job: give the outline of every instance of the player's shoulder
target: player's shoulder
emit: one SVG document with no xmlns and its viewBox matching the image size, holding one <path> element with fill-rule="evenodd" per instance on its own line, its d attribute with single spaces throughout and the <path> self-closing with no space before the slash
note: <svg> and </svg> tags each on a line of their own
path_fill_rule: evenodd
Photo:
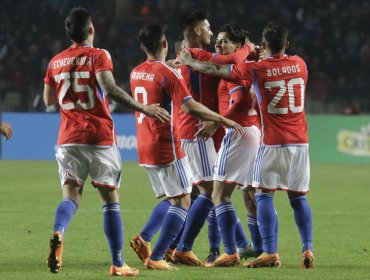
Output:
<svg viewBox="0 0 370 280">
<path fill-rule="evenodd" d="M 105 56 L 107 59 L 112 60 L 110 53 L 108 50 L 100 48 L 91 47 L 90 50 L 92 54 L 101 56 Z"/>
<path fill-rule="evenodd" d="M 294 61 L 302 63 L 306 64 L 305 63 L 304 59 L 297 55 L 288 55 L 288 58 Z"/>
<path fill-rule="evenodd" d="M 163 62 L 159 62 L 160 65 L 157 66 L 160 67 L 163 74 L 166 78 L 180 79 L 184 79 L 183 78 L 181 74 L 181 70 L 180 72 L 179 69 L 172 68 L 172 67 L 167 65 L 167 64 Z"/>
</svg>

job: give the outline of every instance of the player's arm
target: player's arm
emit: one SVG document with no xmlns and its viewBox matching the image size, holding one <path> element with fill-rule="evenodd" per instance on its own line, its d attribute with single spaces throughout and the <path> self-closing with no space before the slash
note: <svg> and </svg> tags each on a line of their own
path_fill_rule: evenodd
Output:
<svg viewBox="0 0 370 280">
<path fill-rule="evenodd" d="M 43 97 L 45 105 L 48 106 L 54 105 L 58 103 L 56 92 L 56 88 L 55 87 L 50 85 L 46 83 L 44 85 Z"/>
<path fill-rule="evenodd" d="M 226 126 L 226 127 L 233 128 L 240 133 L 243 133 L 243 128 L 237 123 L 218 114 L 212 111 L 200 103 L 190 98 L 180 106 L 180 109 L 198 119 L 206 121 L 213 121 L 219 124 L 222 124 Z"/>
<path fill-rule="evenodd" d="M 13 131 L 11 125 L 8 123 L 4 121 L 3 121 L 0 126 L 0 134 L 4 136 L 7 141 L 13 134 Z"/>
<path fill-rule="evenodd" d="M 158 106 L 161 104 L 157 104 L 145 105 L 138 102 L 134 99 L 125 91 L 116 85 L 113 75 L 111 71 L 99 71 L 96 75 L 99 86 L 107 93 L 108 97 L 119 103 L 136 111 L 143 113 L 148 116 L 156 118 L 164 122 L 169 120 L 170 116 L 168 112 L 164 109 Z"/>
<path fill-rule="evenodd" d="M 229 80 L 233 77 L 231 77 L 230 69 L 230 65 L 224 65 L 213 63 L 200 61 L 193 58 L 192 57 L 189 51 L 185 50 L 180 52 L 180 56 L 179 56 L 181 63 L 187 65 L 191 67 L 195 70 L 200 72 L 206 74 L 219 77 L 225 79 Z"/>
</svg>

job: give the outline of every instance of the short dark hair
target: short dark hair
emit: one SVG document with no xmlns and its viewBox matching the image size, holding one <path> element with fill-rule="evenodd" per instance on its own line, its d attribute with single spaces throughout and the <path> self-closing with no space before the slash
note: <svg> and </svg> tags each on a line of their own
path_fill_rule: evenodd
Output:
<svg viewBox="0 0 370 280">
<path fill-rule="evenodd" d="M 225 24 L 221 26 L 218 32 L 223 32 L 227 33 L 229 38 L 232 42 L 239 43 L 242 45 L 244 45 L 246 39 L 250 40 L 250 36 L 248 31 L 245 30 L 234 24 Z"/>
<path fill-rule="evenodd" d="M 160 49 L 161 43 L 161 39 L 165 32 L 164 28 L 160 25 L 149 25 L 142 28 L 139 33 L 138 38 L 143 47 L 149 52 L 149 53 L 154 54 Z"/>
<path fill-rule="evenodd" d="M 181 17 L 179 24 L 182 33 L 183 32 L 187 29 L 190 29 L 195 27 L 198 23 L 204 20 L 207 20 L 209 16 L 206 12 L 200 11 L 190 11 Z"/>
<path fill-rule="evenodd" d="M 266 41 L 270 48 L 273 54 L 281 51 L 284 47 L 287 41 L 288 35 L 288 30 L 278 22 L 269 22 L 265 27 L 263 31 L 263 37 Z"/>
<path fill-rule="evenodd" d="M 81 7 L 76 7 L 78 8 L 72 8 L 65 20 L 65 29 L 68 36 L 71 40 L 77 43 L 80 43 L 86 40 L 89 34 L 88 35 L 88 31 L 91 21 L 91 17 L 88 11 L 85 9 Z"/>
</svg>

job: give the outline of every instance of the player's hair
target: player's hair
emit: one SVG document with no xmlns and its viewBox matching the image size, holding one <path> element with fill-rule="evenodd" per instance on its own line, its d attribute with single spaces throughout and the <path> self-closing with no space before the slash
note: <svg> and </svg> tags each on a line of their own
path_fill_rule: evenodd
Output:
<svg viewBox="0 0 370 280">
<path fill-rule="evenodd" d="M 263 36 L 272 52 L 273 53 L 277 53 L 281 51 L 284 47 L 287 41 L 288 35 L 288 30 L 278 22 L 269 22 L 264 28 L 263 32 Z"/>
<path fill-rule="evenodd" d="M 221 26 L 218 32 L 223 32 L 227 33 L 230 40 L 235 43 L 239 43 L 242 45 L 244 45 L 246 39 L 251 40 L 250 37 L 249 32 L 245 30 L 234 24 L 225 24 Z"/>
<path fill-rule="evenodd" d="M 165 32 L 164 28 L 160 25 L 149 25 L 142 28 L 139 33 L 138 38 L 143 47 L 150 53 L 155 55 L 160 48 L 161 44 L 161 39 Z"/>
<path fill-rule="evenodd" d="M 198 23 L 204 20 L 207 20 L 209 16 L 206 12 L 200 11 L 190 11 L 181 17 L 179 24 L 181 31 L 182 32 L 183 32 L 187 29 L 191 29 L 195 27 Z"/>
<path fill-rule="evenodd" d="M 78 8 L 72 8 L 65 20 L 65 29 L 68 36 L 71 40 L 77 43 L 80 43 L 84 41 L 88 38 L 88 32 L 91 21 L 91 17 L 88 11 L 85 9 L 81 7 L 76 7 Z"/>
</svg>

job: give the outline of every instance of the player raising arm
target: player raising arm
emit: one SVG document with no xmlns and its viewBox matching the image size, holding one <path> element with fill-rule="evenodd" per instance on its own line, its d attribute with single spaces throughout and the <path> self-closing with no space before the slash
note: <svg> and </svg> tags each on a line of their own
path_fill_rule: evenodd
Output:
<svg viewBox="0 0 370 280">
<path fill-rule="evenodd" d="M 252 267 L 279 266 L 279 257 L 277 252 L 275 227 L 277 222 L 274 209 L 273 194 L 275 190 L 286 190 L 294 213 L 295 220 L 300 233 L 303 246 L 301 264 L 301 268 L 313 268 L 312 223 L 311 209 L 305 195 L 309 190 L 310 167 L 309 163 L 307 126 L 304 109 L 305 92 L 308 74 L 305 62 L 299 56 L 286 56 L 285 51 L 289 44 L 287 40 L 288 31 L 278 23 L 270 22 L 264 27 L 262 47 L 267 58 L 257 62 L 244 63 L 234 66 L 228 66 L 199 62 L 191 58 L 188 53 L 183 52 L 180 58 L 182 62 L 201 72 L 225 78 L 239 80 L 249 80 L 253 82 L 257 95 L 261 113 L 262 133 L 262 143 L 259 149 L 254 169 L 253 187 L 257 188 L 256 200 L 257 204 L 257 217 L 263 242 L 263 254 L 254 261 L 245 263 L 245 267 Z"/>
</svg>

